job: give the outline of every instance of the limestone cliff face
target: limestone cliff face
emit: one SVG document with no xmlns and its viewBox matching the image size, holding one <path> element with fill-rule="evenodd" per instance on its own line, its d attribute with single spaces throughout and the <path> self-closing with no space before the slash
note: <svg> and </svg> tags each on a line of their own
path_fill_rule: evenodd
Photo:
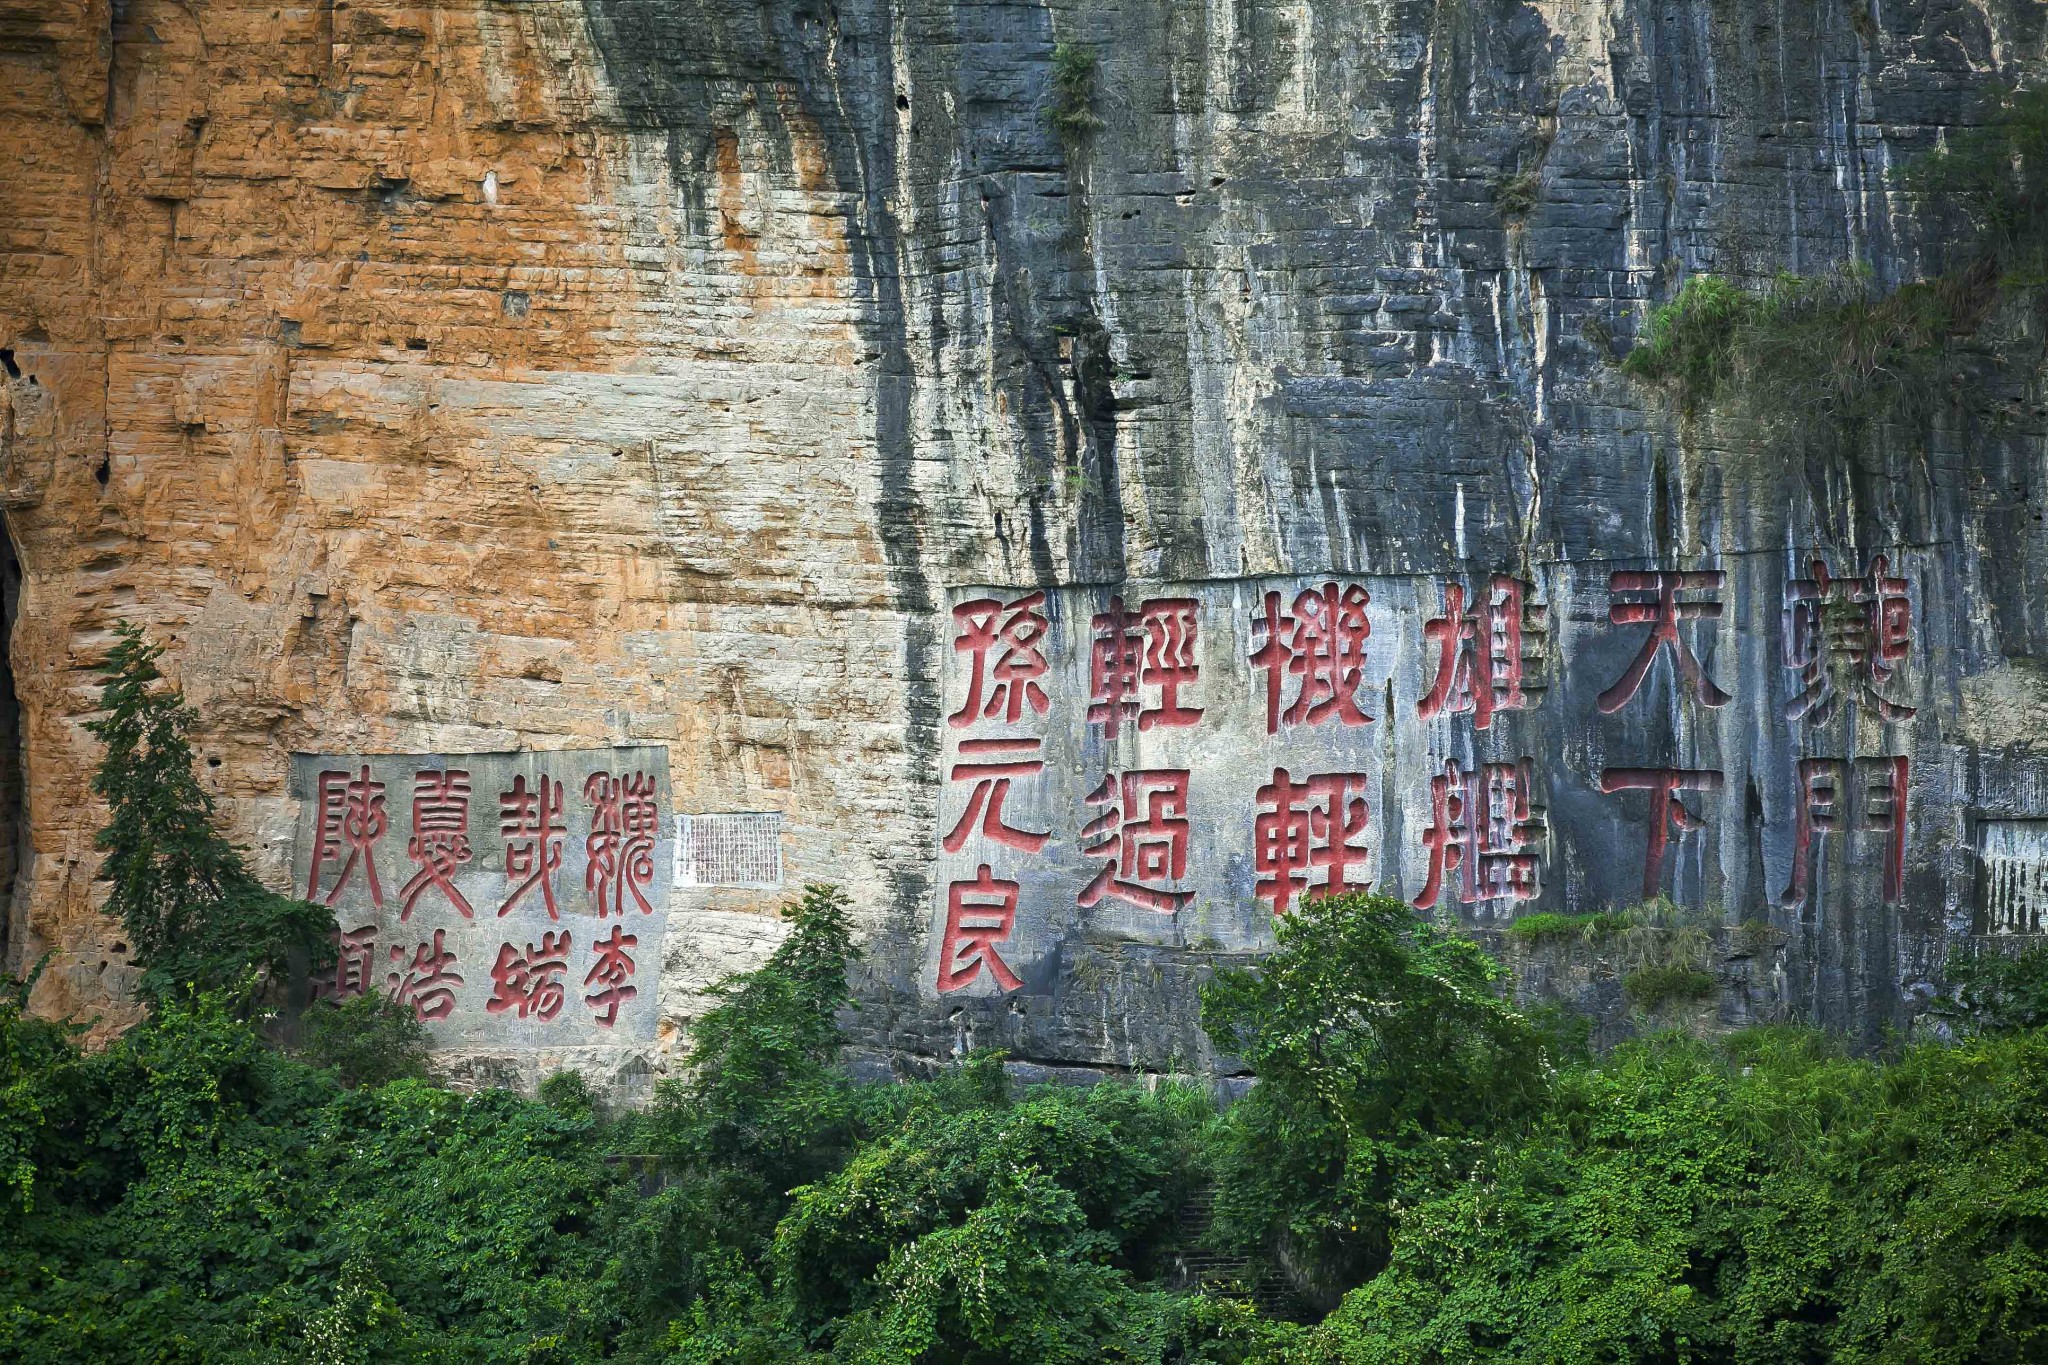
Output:
<svg viewBox="0 0 2048 1365">
<path fill-rule="evenodd" d="M 953 605 L 969 586 L 1078 588 L 1325 575 L 1431 578 L 1574 565 L 1604 595 L 1606 565 L 1728 568 L 1740 590 L 1713 661 L 1730 692 L 1779 695 L 1778 596 L 1808 555 L 1915 554 L 1920 717 L 1897 749 L 1915 762 L 1912 860 L 1896 907 L 1852 891 L 1781 909 L 1771 846 L 1673 890 L 1780 923 L 1774 1004 L 1861 1031 L 1903 1016 L 1950 941 L 1975 929 L 1975 819 L 2048 817 L 2041 658 L 2048 655 L 2048 446 L 2039 367 L 1983 362 L 1984 401 L 1875 441 L 1863 460 L 1762 459 L 1740 430 L 1678 421 L 1610 362 L 1687 272 L 1754 278 L 1862 261 L 1889 284 L 1942 268 L 1945 223 L 1901 192 L 1891 174 L 2048 57 L 2048 10 L 2030 0 L 1309 0 L 1299 3 L 628 0 L 260 5 L 239 0 L 0 0 L 0 97 L 9 130 L 0 185 L 0 492 L 20 581 L 10 646 L 26 784 L 5 955 L 16 967 L 54 952 L 37 1004 L 118 1024 L 133 1013 L 122 946 L 93 909 L 91 672 L 118 618 L 150 622 L 203 719 L 204 774 L 278 886 L 291 867 L 290 754 L 668 745 L 676 809 L 784 812 L 790 878 L 844 883 L 865 916 L 862 1038 L 877 1049 L 944 1050 L 969 1033 L 1048 1061 L 1151 1066 L 1198 1050 L 1190 986 L 1209 959 L 1186 946 L 1076 947 L 1039 1003 L 933 1000 L 928 975 Z M 1775 818 L 1802 748 L 1759 700 L 1700 722 L 1675 689 L 1610 724 L 1560 656 L 1554 694 L 1587 702 L 1523 736 L 1530 755 L 1578 779 L 1636 742 L 1735 773 L 1727 810 Z M 706 980 L 759 956 L 769 893 L 678 891 L 662 1001 L 681 1020 Z M 1057 43 L 1093 52 L 1095 131 L 1062 137 L 1049 118 Z M 1559 852 L 1561 905 L 1612 898 L 1596 856 Z M 2039 354 L 2039 318 L 2001 318 L 2006 350 Z M 1607 829 L 1554 789 L 1552 824 Z M 1893 752 L 1851 732 L 1842 754 Z"/>
</svg>

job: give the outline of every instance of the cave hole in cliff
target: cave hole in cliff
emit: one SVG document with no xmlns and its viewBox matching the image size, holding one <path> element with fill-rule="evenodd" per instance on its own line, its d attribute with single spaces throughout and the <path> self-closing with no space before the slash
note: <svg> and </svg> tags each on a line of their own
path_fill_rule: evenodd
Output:
<svg viewBox="0 0 2048 1365">
<path fill-rule="evenodd" d="M 19 564 L 5 525 L 0 523 L 0 962 L 11 962 L 12 934 L 16 913 L 16 884 L 26 837 L 25 801 L 26 781 L 20 707 L 15 690 L 11 650 L 12 634 L 19 607 L 22 578 Z"/>
</svg>

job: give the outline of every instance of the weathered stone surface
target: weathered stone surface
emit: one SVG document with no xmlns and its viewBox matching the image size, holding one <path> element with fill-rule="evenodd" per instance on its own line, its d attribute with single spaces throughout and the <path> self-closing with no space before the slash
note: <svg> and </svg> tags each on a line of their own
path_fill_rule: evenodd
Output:
<svg viewBox="0 0 2048 1365">
<path fill-rule="evenodd" d="M 1867 1034 L 1905 1016 L 1950 942 L 1976 928 L 1975 821 L 2048 815 L 2035 674 L 2048 651 L 2047 444 L 2038 316 L 2002 316 L 1973 398 L 1873 442 L 1858 460 L 1772 455 L 1735 424 L 1682 425 L 1607 362 L 1683 274 L 1708 268 L 1748 279 L 1862 259 L 1887 283 L 1940 267 L 1949 224 L 1886 177 L 1981 109 L 1981 90 L 2043 61 L 2048 12 L 2028 0 L 1792 4 L 1766 0 L 1329 0 L 1322 4 L 601 1 L 282 8 L 223 0 L 0 4 L 0 103 L 11 128 L 0 190 L 0 347 L 9 351 L 0 498 L 25 581 L 11 643 L 29 780 L 8 961 L 55 953 L 36 1000 L 47 1011 L 131 1018 L 122 955 L 92 907 L 90 673 L 118 616 L 152 622 L 202 716 L 205 775 L 277 886 L 289 879 L 288 755 L 667 745 L 678 811 L 781 810 L 790 877 L 844 882 L 864 915 L 862 1043 L 880 1052 L 1002 1043 L 1043 1061 L 1141 1067 L 1202 1054 L 1191 996 L 1206 950 L 1081 940 L 1040 995 L 957 1005 L 928 998 L 951 600 L 969 584 L 1074 591 L 1339 575 L 1426 584 L 1567 566 L 1576 596 L 1552 640 L 1552 705 L 1528 744 L 1578 785 L 1605 763 L 1725 765 L 1722 913 L 1780 925 L 1782 1008 Z M 1817 549 L 1848 573 L 1882 552 L 1914 564 L 1916 720 L 1882 738 L 1845 713 L 1824 736 L 1783 723 L 1778 595 Z M 1838 878 L 1804 911 L 1774 905 L 1769 870 L 1799 756 L 1911 756 L 1914 851 L 1898 909 Z M 1585 712 L 1628 648 L 1584 591 L 1609 569 L 1712 565 L 1736 586 L 1707 658 L 1735 701 L 1703 722 L 1660 673 L 1630 713 Z M 665 1001 L 769 949 L 771 894 L 708 890 L 674 898 Z M 1595 791 L 1551 800 L 1573 905 L 1627 895 L 1645 830 Z M 1064 143 L 1046 119 L 1055 41 L 1096 52 L 1098 133 Z M 1505 215 L 1495 188 L 1526 174 L 1532 207 Z"/>
</svg>

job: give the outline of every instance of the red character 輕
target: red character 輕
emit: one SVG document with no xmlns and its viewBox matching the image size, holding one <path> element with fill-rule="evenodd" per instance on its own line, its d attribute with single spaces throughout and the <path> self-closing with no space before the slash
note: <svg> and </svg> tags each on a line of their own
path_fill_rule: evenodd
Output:
<svg viewBox="0 0 2048 1365">
<path fill-rule="evenodd" d="M 1161 888 L 1157 883 L 1178 881 L 1186 875 L 1189 842 L 1188 797 L 1190 770 L 1135 770 L 1120 775 L 1106 775 L 1097 790 L 1086 798 L 1087 804 L 1107 808 L 1080 831 L 1084 857 L 1109 859 L 1077 898 L 1077 906 L 1092 907 L 1111 896 L 1148 911 L 1174 915 L 1192 898 L 1192 892 Z"/>
<path fill-rule="evenodd" d="M 1856 681 L 1859 702 L 1887 723 L 1902 723 L 1916 715 L 1916 708 L 1891 701 L 1877 690 L 1889 681 L 1910 647 L 1911 609 L 1906 580 L 1890 575 L 1887 556 L 1877 555 L 1863 578 L 1847 580 L 1830 577 L 1825 560 L 1816 556 L 1810 563 L 1811 577 L 1787 582 L 1783 615 L 1783 666 L 1799 671 L 1801 691 L 1782 708 L 1786 719 L 1825 725 L 1839 709 L 1836 670 L 1846 670 Z"/>
<path fill-rule="evenodd" d="M 584 985 L 599 984 L 599 990 L 584 997 L 596 1016 L 592 1022 L 607 1028 L 614 1027 L 619 1009 L 637 994 L 636 988 L 623 983 L 636 972 L 636 965 L 626 950 L 637 945 L 637 936 L 624 934 L 622 925 L 614 924 L 610 938 L 596 940 L 594 946 L 597 956 L 584 980 Z"/>
<path fill-rule="evenodd" d="M 961 816 L 941 843 L 947 853 L 958 853 L 977 830 L 983 836 L 1026 852 L 1037 853 L 1044 847 L 1050 833 L 1024 831 L 1007 824 L 1002 813 L 1013 779 L 1041 774 L 1045 762 L 1037 756 L 1042 741 L 1031 738 L 963 740 L 958 749 L 963 760 L 952 765 L 949 781 L 956 783 L 971 781 L 975 783 Z"/>
<path fill-rule="evenodd" d="M 492 971 L 493 994 L 485 1009 L 492 1014 L 515 1010 L 518 1018 L 533 1017 L 544 1022 L 556 1018 L 566 995 L 560 978 L 566 970 L 572 936 L 566 931 L 559 933 L 543 932 L 538 947 L 529 943 L 522 954 L 510 943 L 502 944 Z"/>
<path fill-rule="evenodd" d="M 1617 625 L 1648 624 L 1651 628 L 1634 659 L 1620 678 L 1596 699 L 1600 712 L 1612 715 L 1636 695 L 1658 653 L 1667 645 L 1672 649 L 1681 675 L 1704 706 L 1720 707 L 1731 698 L 1711 680 L 1677 629 L 1686 620 L 1720 618 L 1724 607 L 1717 597 L 1706 601 L 1680 600 L 1679 593 L 1720 593 L 1726 578 L 1721 570 L 1691 572 L 1651 572 L 1617 571 L 1610 574 L 1610 595 L 1618 599 L 1628 594 L 1638 600 L 1616 600 L 1609 606 L 1609 621 Z M 1643 594 L 1655 594 L 1651 600 L 1641 600 Z"/>
<path fill-rule="evenodd" d="M 375 948 L 378 926 L 372 923 L 344 933 L 337 927 L 333 935 L 336 957 L 333 972 L 312 982 L 313 999 L 327 998 L 339 1002 L 367 994 L 374 971 Z"/>
<path fill-rule="evenodd" d="M 1804 758 L 1799 765 L 1800 793 L 1797 830 L 1790 878 L 1780 903 L 1790 908 L 1804 904 L 1809 894 L 1809 867 L 1815 835 L 1838 833 L 1877 833 L 1886 836 L 1881 895 L 1887 904 L 1897 904 L 1903 892 L 1908 762 L 1906 755 L 1852 759 Z"/>
<path fill-rule="evenodd" d="M 1724 788 L 1724 775 L 1719 771 L 1670 768 L 1603 768 L 1601 792 L 1609 794 L 1642 789 L 1650 793 L 1648 831 L 1642 887 L 1644 901 L 1655 899 L 1661 890 L 1663 858 L 1671 835 L 1705 828 L 1705 823 L 1679 800 L 1676 793 L 1689 790 L 1713 795 Z"/>
<path fill-rule="evenodd" d="M 551 920 L 560 920 L 553 885 L 553 874 L 560 868 L 566 828 L 562 782 L 541 775 L 533 789 L 527 788 L 524 776 L 515 776 L 513 788 L 500 796 L 500 829 L 505 849 L 505 873 L 508 883 L 520 878 L 498 912 L 500 918 L 510 912 L 529 890 L 538 885 Z"/>
<path fill-rule="evenodd" d="M 469 834 L 470 773 L 460 770 L 418 772 L 415 776 L 412 806 L 413 832 L 407 847 L 408 856 L 420 869 L 401 890 L 401 921 L 408 921 L 417 900 L 430 887 L 438 889 L 464 918 L 473 918 L 472 907 L 451 879 L 458 868 L 472 860 Z"/>
<path fill-rule="evenodd" d="M 1047 715 L 1050 700 L 1039 680 L 1049 669 L 1042 648 L 1050 624 L 1043 610 L 1046 594 L 1040 590 L 1005 604 L 994 598 L 977 599 L 955 606 L 952 614 L 959 631 L 953 649 L 971 656 L 969 693 L 961 709 L 948 718 L 954 728 L 969 727 L 981 719 L 1000 717 L 1008 723 L 1017 723 L 1027 706 L 1039 716 Z"/>
<path fill-rule="evenodd" d="M 1370 624 L 1367 609 L 1371 598 L 1363 586 L 1329 582 L 1298 594 L 1288 614 L 1280 610 L 1281 593 L 1265 592 L 1262 615 L 1254 620 L 1254 632 L 1264 631 L 1264 642 L 1251 656 L 1252 665 L 1267 671 L 1267 733 L 1276 733 L 1283 718 L 1288 724 L 1319 724 L 1334 717 L 1341 725 L 1354 726 L 1372 722 L 1360 706 L 1357 695 L 1364 682 Z M 1298 676 L 1302 682 L 1293 702 L 1281 712 L 1283 673 Z"/>
<path fill-rule="evenodd" d="M 1134 720 L 1140 733 L 1159 727 L 1183 727 L 1198 724 L 1205 710 L 1182 703 L 1179 689 L 1194 685 L 1199 679 L 1197 602 L 1192 598 L 1166 598 L 1144 601 L 1136 612 L 1129 611 L 1120 595 L 1111 597 L 1109 610 L 1092 617 L 1089 723 L 1101 725 L 1113 741 L 1125 720 Z M 1146 706 L 1145 688 L 1160 688 L 1159 705 Z"/>
<path fill-rule="evenodd" d="M 1437 663 L 1432 689 L 1417 701 L 1418 717 L 1428 721 L 1442 714 L 1473 714 L 1475 729 L 1488 730 L 1496 710 L 1514 710 L 1526 707 L 1525 672 L 1536 644 L 1545 634 L 1540 624 L 1541 607 L 1527 603 L 1531 585 L 1509 575 L 1493 575 L 1481 601 L 1468 609 L 1466 587 L 1454 581 L 1444 585 L 1444 615 L 1424 623 L 1425 640 L 1436 646 Z"/>
<path fill-rule="evenodd" d="M 1346 869 L 1364 862 L 1370 851 L 1351 842 L 1366 831 L 1369 808 L 1362 791 L 1367 776 L 1355 773 L 1312 775 L 1296 783 L 1285 768 L 1275 768 L 1271 782 L 1257 791 L 1253 861 L 1257 876 L 1255 896 L 1272 902 L 1275 915 L 1285 914 L 1296 895 L 1309 889 L 1320 871 L 1322 888 L 1331 896 L 1364 887 L 1347 879 Z"/>
<path fill-rule="evenodd" d="M 586 886 L 599 919 L 610 913 L 623 917 L 625 897 L 629 892 L 643 913 L 652 913 L 652 906 L 641 890 L 653 880 L 658 818 L 655 778 L 649 773 L 633 773 L 621 778 L 602 772 L 589 775 L 583 792 L 592 805 L 590 834 L 587 839 Z"/>
<path fill-rule="evenodd" d="M 386 829 L 385 783 L 372 781 L 369 766 L 365 763 L 355 775 L 345 771 L 322 771 L 317 778 L 317 833 L 306 899 L 320 899 L 321 870 L 326 863 L 337 860 L 343 864 L 323 902 L 328 906 L 336 904 L 356 867 L 362 865 L 373 905 L 381 910 L 384 903 L 373 848 Z"/>
<path fill-rule="evenodd" d="M 954 881 L 948 888 L 948 912 L 939 955 L 936 988 L 940 994 L 961 990 L 978 978 L 985 966 L 1003 992 L 1015 991 L 1023 985 L 997 951 L 997 945 L 1009 938 L 1014 928 L 1020 889 L 1018 882 L 994 878 L 988 865 L 982 864 L 974 881 Z"/>
<path fill-rule="evenodd" d="M 451 1013 L 455 1004 L 455 987 L 464 984 L 464 978 L 451 970 L 457 961 L 455 955 L 443 947 L 444 930 L 434 929 L 431 944 L 423 942 L 417 945 L 409 964 L 386 974 L 386 992 L 395 1002 L 412 1004 L 417 1019 L 422 1022 L 437 1021 Z M 399 945 L 389 947 L 389 961 L 404 964 L 407 956 Z"/>
<path fill-rule="evenodd" d="M 1548 832 L 1541 808 L 1532 805 L 1532 764 L 1526 758 L 1517 763 L 1485 763 L 1476 773 L 1447 762 L 1442 774 L 1431 778 L 1432 823 L 1423 836 L 1430 860 L 1425 886 L 1413 905 L 1424 910 L 1436 906 L 1449 872 L 1459 872 L 1459 897 L 1466 905 L 1494 899 L 1529 900 L 1540 895 L 1541 856 L 1535 850 Z"/>
</svg>

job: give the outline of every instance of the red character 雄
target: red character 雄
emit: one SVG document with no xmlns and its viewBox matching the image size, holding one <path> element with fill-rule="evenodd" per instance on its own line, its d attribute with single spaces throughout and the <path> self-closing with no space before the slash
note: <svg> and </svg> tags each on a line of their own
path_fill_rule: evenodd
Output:
<svg viewBox="0 0 2048 1365">
<path fill-rule="evenodd" d="M 1425 639 L 1436 646 L 1436 670 L 1431 690 L 1417 701 L 1418 716 L 1426 722 L 1442 714 L 1473 714 L 1475 729 L 1489 729 L 1495 711 L 1526 708 L 1525 672 L 1535 645 L 1545 633 L 1539 624 L 1541 610 L 1526 603 L 1531 586 L 1509 575 L 1495 575 L 1469 611 L 1465 586 L 1454 581 L 1444 586 L 1444 615 L 1424 623 Z"/>
</svg>

